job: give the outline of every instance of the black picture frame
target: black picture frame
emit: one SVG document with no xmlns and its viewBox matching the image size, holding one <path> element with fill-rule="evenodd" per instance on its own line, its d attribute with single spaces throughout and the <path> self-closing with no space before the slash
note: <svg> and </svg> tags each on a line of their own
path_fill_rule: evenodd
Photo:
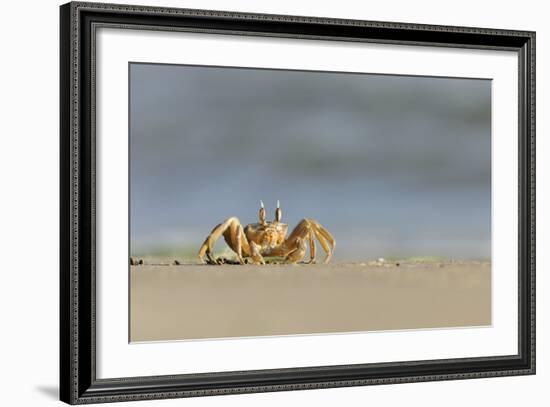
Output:
<svg viewBox="0 0 550 407">
<path fill-rule="evenodd" d="M 61 193 L 60 199 L 60 399 L 67 403 L 76 404 L 305 389 L 533 374 L 535 370 L 535 32 L 351 20 L 120 5 L 72 2 L 60 7 L 60 142 L 61 155 L 60 176 Z M 101 26 L 114 26 L 130 29 L 187 31 L 341 41 L 352 41 L 427 46 L 436 46 L 516 51 L 519 58 L 519 169 L 519 237 L 518 288 L 519 324 L 518 353 L 506 356 L 292 368 L 233 372 L 217 372 L 180 375 L 102 379 L 96 379 L 95 304 L 95 98 L 95 54 L 94 41 L 95 29 Z"/>
</svg>

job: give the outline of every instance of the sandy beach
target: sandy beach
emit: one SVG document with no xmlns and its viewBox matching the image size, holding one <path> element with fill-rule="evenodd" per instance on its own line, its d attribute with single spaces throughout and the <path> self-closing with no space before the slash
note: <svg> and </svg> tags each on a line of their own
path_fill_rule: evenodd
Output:
<svg viewBox="0 0 550 407">
<path fill-rule="evenodd" d="M 377 264 L 366 262 L 305 265 L 287 265 L 245 266 L 231 265 L 213 266 L 192 264 L 176 265 L 149 265 L 131 266 L 130 313 L 130 338 L 132 342 L 258 336 L 433 328 L 481 326 L 491 324 L 491 266 L 490 262 L 398 263 Z"/>
</svg>

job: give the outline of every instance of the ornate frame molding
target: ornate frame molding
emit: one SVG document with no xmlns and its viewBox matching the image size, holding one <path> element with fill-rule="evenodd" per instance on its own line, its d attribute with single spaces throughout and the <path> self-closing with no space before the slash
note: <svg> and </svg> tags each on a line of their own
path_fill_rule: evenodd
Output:
<svg viewBox="0 0 550 407">
<path fill-rule="evenodd" d="M 306 389 L 534 374 L 535 370 L 535 33 L 524 31 L 308 17 L 76 2 L 61 5 L 60 71 L 61 219 L 60 259 L 60 399 L 71 404 L 77 404 Z M 519 354 L 510 356 L 281 369 L 238 372 L 108 379 L 96 379 L 95 317 L 95 29 L 101 26 L 115 26 L 120 28 L 144 30 L 169 30 L 343 41 L 353 41 L 506 50 L 515 50 L 519 57 L 519 220 Z"/>
</svg>

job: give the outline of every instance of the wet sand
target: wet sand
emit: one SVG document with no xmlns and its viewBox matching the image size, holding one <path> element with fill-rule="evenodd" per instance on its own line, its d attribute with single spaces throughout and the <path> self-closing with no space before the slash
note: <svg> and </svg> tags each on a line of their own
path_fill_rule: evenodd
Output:
<svg viewBox="0 0 550 407">
<path fill-rule="evenodd" d="M 345 263 L 340 264 L 243 266 L 227 265 L 218 266 L 196 265 L 153 265 L 131 266 L 130 319 L 130 338 L 132 342 L 253 336 L 347 332 L 382 330 L 482 326 L 491 324 L 491 265 L 487 262 L 464 262 L 456 263 L 399 264 Z"/>
</svg>

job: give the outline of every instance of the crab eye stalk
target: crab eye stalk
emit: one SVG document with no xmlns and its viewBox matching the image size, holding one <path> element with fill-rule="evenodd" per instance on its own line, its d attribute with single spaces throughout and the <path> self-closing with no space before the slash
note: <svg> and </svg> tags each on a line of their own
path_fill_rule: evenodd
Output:
<svg viewBox="0 0 550 407">
<path fill-rule="evenodd" d="M 277 206 L 275 212 L 275 221 L 280 222 L 282 218 L 282 211 L 280 207 L 280 203 L 278 199 L 277 201 Z"/>
<path fill-rule="evenodd" d="M 264 206 L 263 201 L 260 201 L 259 219 L 261 224 L 264 225 L 266 222 L 266 214 Z"/>
</svg>

